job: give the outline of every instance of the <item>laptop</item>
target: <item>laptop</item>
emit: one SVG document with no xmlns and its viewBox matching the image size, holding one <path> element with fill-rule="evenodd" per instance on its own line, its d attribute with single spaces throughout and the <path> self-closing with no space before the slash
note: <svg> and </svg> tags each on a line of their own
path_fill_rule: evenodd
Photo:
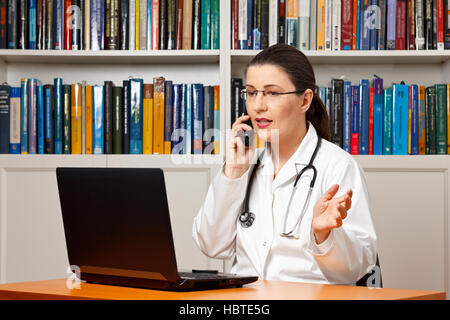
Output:
<svg viewBox="0 0 450 320">
<path fill-rule="evenodd" d="M 163 171 L 158 168 L 57 168 L 56 173 L 69 263 L 78 267 L 80 271 L 80 279 L 88 282 L 104 284 L 168 290 L 195 290 L 237 287 L 256 281 L 259 277 L 224 273 L 211 270 L 192 270 L 192 272 L 178 272 L 173 240 Z"/>
</svg>

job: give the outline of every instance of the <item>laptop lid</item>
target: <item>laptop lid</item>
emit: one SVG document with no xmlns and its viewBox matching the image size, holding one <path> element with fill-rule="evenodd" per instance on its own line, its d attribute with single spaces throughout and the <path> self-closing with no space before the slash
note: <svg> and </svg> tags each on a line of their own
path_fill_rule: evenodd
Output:
<svg viewBox="0 0 450 320">
<path fill-rule="evenodd" d="M 68 256 L 71 265 L 77 265 L 82 273 L 161 280 L 176 283 L 180 281 L 177 268 L 163 171 L 158 168 L 57 168 L 56 171 Z"/>
</svg>

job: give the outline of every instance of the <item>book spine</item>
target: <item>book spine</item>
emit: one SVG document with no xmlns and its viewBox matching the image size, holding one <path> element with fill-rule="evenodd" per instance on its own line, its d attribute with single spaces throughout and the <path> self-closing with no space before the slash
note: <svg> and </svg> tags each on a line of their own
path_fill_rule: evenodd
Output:
<svg viewBox="0 0 450 320">
<path fill-rule="evenodd" d="M 17 46 L 17 38 L 18 10 L 17 1 L 6 1 L 4 0 L 0 3 L 6 3 L 7 6 L 5 14 L 6 22 L 6 26 L 1 30 L 5 30 L 6 34 L 5 38 L 7 42 L 5 48 L 10 49 L 15 49 Z"/>
<path fill-rule="evenodd" d="M 146 38 L 147 50 L 152 50 L 152 40 L 153 34 L 152 36 L 153 24 L 153 20 L 152 22 L 153 16 L 153 4 L 152 0 L 147 0 L 147 31 Z"/>
<path fill-rule="evenodd" d="M 428 144 L 429 154 L 437 154 L 436 141 L 436 88 L 433 86 L 426 89 L 428 91 L 427 104 L 427 114 L 426 114 L 428 126 L 428 133 L 429 137 Z"/>
<path fill-rule="evenodd" d="M 209 92 L 209 86 L 203 86 L 203 121 L 202 125 L 203 127 L 202 144 L 203 150 L 203 154 L 210 154 L 212 150 L 213 145 L 211 145 L 211 139 L 212 135 L 210 130 L 211 128 L 211 120 L 213 116 L 212 111 L 210 107 L 211 98 Z"/>
<path fill-rule="evenodd" d="M 129 38 L 128 48 L 133 51 L 136 50 L 136 0 L 129 0 L 128 12 L 129 22 L 128 28 L 129 32 L 128 33 Z"/>
<path fill-rule="evenodd" d="M 74 50 L 80 50 L 81 48 L 81 30 L 82 22 L 81 9 L 81 5 L 80 0 L 72 0 L 71 7 L 71 26 L 70 30 L 71 34 L 71 49 Z M 110 1 L 112 0 L 108 0 L 106 1 Z"/>
<path fill-rule="evenodd" d="M 325 46 L 325 16 L 325 0 L 318 0 L 317 3 L 317 26 L 316 30 L 317 34 L 316 42 L 317 46 L 317 50 L 324 50 Z"/>
<path fill-rule="evenodd" d="M 438 26 L 437 19 L 437 0 L 433 0 L 432 7 L 432 24 L 433 48 L 431 49 L 437 49 L 437 24 Z"/>
<path fill-rule="evenodd" d="M 284 0 L 278 0 L 278 43 L 285 43 L 286 41 L 286 1 Z M 248 16 L 251 16 L 250 12 Z M 323 0 L 318 0 L 321 1 L 325 1 Z"/>
<path fill-rule="evenodd" d="M 423 50 L 425 47 L 424 20 L 425 16 L 424 15 L 424 0 L 415 0 L 415 48 L 419 50 Z"/>
<path fill-rule="evenodd" d="M 300 0 L 299 3 L 299 11 L 298 33 L 299 37 L 298 42 L 300 50 L 309 50 L 309 45 L 310 41 L 309 37 L 310 29 L 309 31 L 310 25 L 310 0 Z M 340 25 L 339 27 L 339 40 L 340 38 Z M 339 23 L 340 21 L 340 9 L 339 11 Z M 338 0 L 339 6 L 340 7 L 340 0 Z"/>
<path fill-rule="evenodd" d="M 406 8 L 406 0 L 397 0 L 396 21 L 397 21 L 396 30 L 396 50 L 405 50 L 406 48 L 406 19 L 407 15 Z"/>
<path fill-rule="evenodd" d="M 41 85 L 37 85 L 37 153 L 40 154 L 44 154 L 44 146 L 45 142 L 44 137 L 44 107 L 43 86 Z"/>
<path fill-rule="evenodd" d="M 436 98 L 436 154 L 447 154 L 447 104 L 447 84 L 435 84 Z"/>
<path fill-rule="evenodd" d="M 232 124 L 242 115 L 243 111 L 241 97 L 240 92 L 242 88 L 242 83 L 243 85 L 242 79 L 238 78 L 232 78 L 231 93 L 231 124 Z"/>
<path fill-rule="evenodd" d="M 232 8 L 231 13 L 231 22 L 232 26 L 231 33 L 231 49 L 235 49 L 233 50 L 239 49 L 239 0 L 232 0 L 231 4 Z M 196 19 L 197 1 L 199 4 L 200 0 L 194 0 L 194 41 L 198 41 L 196 38 Z M 194 48 L 195 50 L 195 45 Z"/>
<path fill-rule="evenodd" d="M 369 131 L 368 142 L 368 153 L 369 155 L 373 155 L 373 132 L 374 109 L 374 88 L 370 86 L 369 91 L 369 128 L 368 133 Z"/>
<path fill-rule="evenodd" d="M 54 154 L 62 154 L 63 148 L 63 127 L 62 123 L 63 111 L 63 101 L 62 82 L 62 78 L 54 78 L 54 101 L 55 105 L 54 124 Z"/>
<path fill-rule="evenodd" d="M 352 96 L 351 115 L 351 143 L 350 141 L 351 147 L 350 152 L 353 156 L 359 154 L 359 95 L 360 91 L 359 86 L 356 85 L 351 87 L 352 93 L 351 91 Z"/>
<path fill-rule="evenodd" d="M 211 47 L 211 0 L 202 0 L 201 3 L 201 49 L 210 49 Z"/>
<path fill-rule="evenodd" d="M 344 94 L 343 117 L 343 148 L 346 152 L 351 153 L 351 104 L 352 100 L 351 95 L 351 82 L 349 81 L 345 81 L 344 84 Z"/>
<path fill-rule="evenodd" d="M 21 143 L 20 139 L 21 133 L 21 100 L 21 87 L 11 87 L 10 90 L 10 111 L 9 109 L 10 130 L 9 153 L 14 154 L 20 154 L 21 148 Z"/>
<path fill-rule="evenodd" d="M 387 29 L 386 42 L 386 46 L 388 50 L 395 50 L 396 48 L 396 22 L 397 4 L 397 0 L 387 0 Z"/>
<path fill-rule="evenodd" d="M 359 115 L 359 154 L 368 154 L 368 145 L 369 131 L 368 127 L 369 117 L 369 81 L 365 79 L 360 80 L 360 99 L 359 108 L 360 106 Z"/>
<path fill-rule="evenodd" d="M 182 149 L 181 140 L 181 132 L 182 128 L 181 125 L 181 110 L 182 88 L 182 84 L 175 84 L 173 87 L 173 114 L 172 125 L 173 131 L 171 137 L 171 154 L 180 154 Z"/>
<path fill-rule="evenodd" d="M 325 0 L 325 13 L 324 26 L 325 34 L 324 32 L 325 51 L 333 50 L 332 49 L 332 0 Z"/>
<path fill-rule="evenodd" d="M 85 127 L 85 154 L 92 154 L 93 152 L 93 118 L 94 120 L 93 111 L 93 88 L 91 85 L 87 85 L 85 91 Z"/>
<path fill-rule="evenodd" d="M 36 49 L 36 16 L 37 12 L 36 4 L 36 0 L 29 0 L 28 25 L 29 29 L 28 34 L 29 38 L 28 39 L 28 49 Z"/>
<path fill-rule="evenodd" d="M 71 154 L 71 85 L 67 84 L 62 85 L 63 101 L 63 119 L 62 123 L 63 127 L 63 154 Z"/>
<path fill-rule="evenodd" d="M 53 49 L 54 41 L 54 1 L 52 0 L 45 0 L 44 3 L 44 9 L 43 16 L 44 20 L 43 23 L 44 27 L 43 38 L 43 48 L 47 50 L 49 50 Z"/>
<path fill-rule="evenodd" d="M 450 4 L 449 0 L 444 0 L 444 48 L 446 49 L 450 49 Z"/>
<path fill-rule="evenodd" d="M 187 125 L 186 121 L 187 117 L 187 87 L 186 83 L 181 85 L 180 102 L 180 137 L 179 135 L 180 140 L 179 147 L 176 153 L 181 154 L 186 154 L 187 141 L 187 137 L 191 135 L 187 135 Z"/>
<path fill-rule="evenodd" d="M 253 47 L 253 31 L 254 25 L 253 16 L 254 0 L 247 0 L 247 28 L 246 26 L 247 32 L 247 48 L 244 49 L 252 49 Z"/>
<path fill-rule="evenodd" d="M 310 50 L 316 50 L 317 44 L 317 38 L 316 34 L 317 30 L 317 2 L 318 1 L 314 0 L 310 2 L 310 18 L 309 39 L 309 46 Z"/>
<path fill-rule="evenodd" d="M 119 40 L 120 50 L 128 50 L 129 48 L 129 26 L 128 28 L 129 20 L 129 5 L 127 0 L 121 0 L 120 3 L 120 16 L 119 23 L 120 21 L 119 30 Z"/>
<path fill-rule="evenodd" d="M 93 93 L 93 154 L 104 154 L 104 91 L 103 86 L 99 85 L 94 85 L 92 89 Z"/>
<path fill-rule="evenodd" d="M 112 154 L 123 154 L 123 88 L 119 86 L 112 88 L 112 111 L 113 109 L 112 116 L 113 114 L 112 120 L 113 124 L 112 137 L 113 147 Z"/>
<path fill-rule="evenodd" d="M 29 19 L 29 13 L 28 0 L 19 0 L 19 14 L 18 35 L 18 41 L 17 48 L 20 49 L 27 49 L 28 47 L 29 25 L 28 27 Z"/>
<path fill-rule="evenodd" d="M 147 0 L 140 0 L 139 3 L 139 27 L 136 32 L 139 32 L 139 47 L 135 49 L 143 50 L 147 50 L 147 17 L 148 13 L 147 6 Z M 168 0 L 169 2 L 173 1 L 175 0 Z"/>
<path fill-rule="evenodd" d="M 383 153 L 383 93 L 383 79 L 379 78 L 374 78 L 374 122 L 373 141 L 374 147 L 373 154 L 378 155 L 382 155 Z"/>
<path fill-rule="evenodd" d="M 253 5 L 253 25 L 252 38 L 253 50 L 260 50 L 261 48 L 261 0 L 254 0 Z"/>
<path fill-rule="evenodd" d="M 164 154 L 164 116 L 165 94 L 164 96 L 165 88 L 165 80 L 162 76 L 158 78 L 154 78 L 154 123 L 153 127 L 154 127 L 153 153 L 160 154 Z"/>
<path fill-rule="evenodd" d="M 40 50 L 44 49 L 44 27 L 45 29 L 44 20 L 44 9 L 45 11 L 44 5 L 44 1 L 46 0 L 37 0 L 36 7 L 36 31 L 35 29 L 36 35 L 36 49 Z"/>
<path fill-rule="evenodd" d="M 54 92 L 53 85 L 44 85 L 44 102 L 45 124 L 44 122 L 45 130 L 45 135 L 44 152 L 47 154 L 54 154 L 54 144 L 53 140 L 54 134 Z"/>
<path fill-rule="evenodd" d="M 378 36 L 379 20 L 379 11 L 375 10 L 377 6 L 377 0 L 371 0 L 370 4 L 369 5 L 368 11 L 370 15 L 370 19 L 368 16 L 368 27 L 370 36 L 369 45 L 370 50 L 377 50 L 377 40 Z"/>
<path fill-rule="evenodd" d="M 270 46 L 276 44 L 278 39 L 278 28 L 277 24 L 278 18 L 278 0 L 269 0 L 269 20 L 268 31 L 269 29 L 268 38 L 268 45 Z M 247 20 L 247 13 L 246 11 L 245 17 Z M 247 8 L 247 2 L 245 7 Z M 246 32 L 247 34 L 247 29 Z"/>
<path fill-rule="evenodd" d="M 393 126 L 393 136 L 392 138 L 393 150 L 392 154 L 401 155 L 408 155 L 408 136 L 409 132 L 408 123 L 408 109 L 409 111 L 408 102 L 408 95 L 409 90 L 408 85 L 400 84 L 393 84 L 393 121 L 392 119 Z"/>
<path fill-rule="evenodd" d="M 386 18 L 387 4 L 387 0 L 378 0 L 378 5 L 380 9 L 381 18 L 380 19 L 380 28 L 378 31 L 378 50 L 386 50 Z"/>
<path fill-rule="evenodd" d="M 343 91 L 344 81 L 340 79 L 332 79 L 332 83 L 333 99 L 332 106 L 333 110 L 332 115 L 333 128 L 332 135 L 333 143 L 334 143 L 342 148 L 343 146 L 343 142 L 342 140 L 343 134 L 342 130 L 343 126 Z"/>
<path fill-rule="evenodd" d="M 356 16 L 356 27 L 354 27 L 354 30 L 356 30 L 355 41 L 356 42 L 355 46 L 355 50 L 360 50 L 360 46 L 361 30 L 361 10 L 360 12 L 361 6 L 361 1 L 363 0 L 356 0 L 356 5 L 354 5 L 355 9 L 354 15 Z"/>
<path fill-rule="evenodd" d="M 173 130 L 172 124 L 173 118 L 173 82 L 169 80 L 165 82 L 165 93 L 164 116 L 164 154 L 171 154 L 171 138 Z"/>
<path fill-rule="evenodd" d="M 432 4 L 433 0 L 424 0 L 425 2 L 425 41 L 426 49 L 428 50 L 433 49 L 433 29 L 432 20 L 433 14 L 432 9 Z"/>
<path fill-rule="evenodd" d="M 203 93 L 203 84 L 192 84 L 192 99 L 193 103 L 192 106 L 192 110 L 193 118 L 192 116 L 193 124 L 193 154 L 202 154 L 203 152 L 202 148 L 203 136 Z"/>
<path fill-rule="evenodd" d="M 154 50 L 158 50 L 159 48 L 159 31 L 160 33 L 159 26 L 159 20 L 160 22 L 159 13 L 159 1 L 157 0 L 153 0 L 152 5 L 152 49 Z"/>
<path fill-rule="evenodd" d="M 425 130 L 426 124 L 425 101 L 425 86 L 419 86 L 418 89 L 418 154 L 422 155 L 426 154 L 425 135 L 426 134 Z"/>
<path fill-rule="evenodd" d="M 143 147 L 143 154 L 153 154 L 153 112 L 154 114 L 153 107 L 153 99 L 154 91 L 153 84 L 144 84 L 143 87 Z"/>
<path fill-rule="evenodd" d="M 134 30 L 135 46 L 134 50 L 139 50 L 140 46 L 140 1 L 145 1 L 143 0 L 135 0 L 135 19 Z"/>
<path fill-rule="evenodd" d="M 131 105 L 130 96 L 130 84 L 129 80 L 124 80 L 123 83 L 123 154 L 129 154 L 129 148 L 130 136 L 129 132 L 130 124 L 130 103 Z"/>
<path fill-rule="evenodd" d="M 183 0 L 177 0 L 176 7 L 176 33 L 175 31 L 176 39 L 176 46 L 175 46 L 177 50 L 181 50 L 182 48 L 182 44 L 183 28 L 182 30 L 183 22 Z"/>
<path fill-rule="evenodd" d="M 10 109 L 11 91 L 11 87 L 8 85 L 0 85 L 0 154 L 5 154 L 9 153 L 10 135 Z"/>
<path fill-rule="evenodd" d="M 119 17 L 120 13 L 119 0 L 110 0 L 109 13 L 107 13 L 105 20 L 105 49 L 110 50 L 119 50 Z"/>
<path fill-rule="evenodd" d="M 220 87 L 217 85 L 213 87 L 214 93 L 214 104 L 213 108 L 214 112 L 214 143 L 214 154 L 220 154 Z"/>
<path fill-rule="evenodd" d="M 332 50 L 341 50 L 341 1 L 339 0 L 333 0 L 332 17 Z"/>
<path fill-rule="evenodd" d="M 81 84 L 77 83 L 71 85 L 71 107 L 70 105 L 71 115 L 70 121 L 71 125 L 70 127 L 71 137 L 71 154 L 82 154 L 82 121 L 81 90 Z"/>
<path fill-rule="evenodd" d="M 130 116 L 130 154 L 142 154 L 142 119 L 143 97 L 143 79 L 130 79 L 130 99 L 131 103 Z"/>
<path fill-rule="evenodd" d="M 172 50 L 172 49 L 176 49 L 176 0 L 167 0 L 167 49 Z"/>
<path fill-rule="evenodd" d="M 28 154 L 37 154 L 37 79 L 29 79 L 28 82 Z"/>
<path fill-rule="evenodd" d="M 64 25 L 64 39 L 63 37 L 64 42 L 63 46 L 64 50 L 71 50 L 72 48 L 72 31 L 71 33 L 72 25 L 72 12 L 71 8 L 72 0 L 64 0 L 64 13 L 63 17 Z"/>
<path fill-rule="evenodd" d="M 113 126 L 113 122 L 112 117 L 113 119 L 112 99 L 113 99 L 112 95 L 113 81 L 105 81 L 104 84 L 104 131 L 105 129 L 104 136 L 105 140 L 104 145 L 104 154 L 112 154 L 113 144 L 112 136 Z"/>
<path fill-rule="evenodd" d="M 261 5 L 260 9 L 261 13 L 260 31 L 261 31 L 260 37 L 261 43 L 261 49 L 265 49 L 268 48 L 268 44 L 269 24 L 269 0 L 261 0 Z"/>
<path fill-rule="evenodd" d="M 352 48 L 352 42 L 353 34 L 352 30 L 353 24 L 353 1 L 351 0 L 342 0 L 342 38 L 342 42 L 341 46 L 343 50 L 351 50 Z"/>
<path fill-rule="evenodd" d="M 159 45 L 160 49 L 164 50 L 167 49 L 167 0 L 160 0 L 159 5 Z M 200 0 L 198 0 L 198 4 L 200 7 Z"/>
<path fill-rule="evenodd" d="M 248 44 L 247 41 L 247 34 L 248 36 L 247 28 L 248 24 L 247 23 L 247 11 L 248 5 L 247 0 L 240 0 L 239 2 L 238 19 L 238 29 L 239 33 L 238 37 L 239 45 L 239 49 L 246 49 Z"/>
<path fill-rule="evenodd" d="M 211 49 L 217 50 L 220 49 L 220 1 L 218 0 L 211 0 Z"/>
<path fill-rule="evenodd" d="M 192 115 L 193 117 L 192 110 L 192 85 L 188 83 L 186 90 L 186 129 L 185 133 L 186 135 L 185 139 L 186 143 L 186 154 L 191 154 L 193 153 L 192 149 L 193 141 L 193 136 Z"/>
<path fill-rule="evenodd" d="M 447 84 L 447 100 L 446 98 L 447 104 L 447 153 L 450 154 L 450 84 Z"/>
<path fill-rule="evenodd" d="M 286 43 L 296 48 L 298 45 L 298 1 L 294 0 L 286 0 Z M 330 1 L 332 0 L 327 0 Z"/>
<path fill-rule="evenodd" d="M 444 6 L 443 1 L 449 1 L 447 0 L 436 0 L 437 2 L 437 21 L 436 25 L 437 31 L 437 49 L 440 50 L 444 50 Z M 447 14 L 446 17 L 447 19 Z"/>
<path fill-rule="evenodd" d="M 392 89 L 384 89 L 384 94 L 383 117 L 383 155 L 388 155 L 392 154 L 392 117 L 393 119 L 392 113 L 393 111 L 392 106 L 393 98 L 392 93 Z"/>
<path fill-rule="evenodd" d="M 91 4 L 91 0 L 84 0 L 83 13 L 83 49 L 86 50 L 91 50 L 91 10 L 90 12 Z"/>
<path fill-rule="evenodd" d="M 183 34 L 182 39 L 182 49 L 184 50 L 188 50 L 192 49 L 192 8 L 192 0 L 183 0 L 183 13 L 182 24 L 183 22 L 182 30 Z"/>
<path fill-rule="evenodd" d="M 370 5 L 370 0 L 361 0 L 360 17 L 360 50 L 370 50 L 370 33 L 369 24 L 370 22 L 368 18 L 370 11 L 369 7 Z"/>
<path fill-rule="evenodd" d="M 415 48 L 415 0 L 408 0 L 407 3 L 407 29 L 406 38 L 407 49 L 410 50 L 414 50 Z"/>
<path fill-rule="evenodd" d="M 82 136 L 81 141 L 81 153 L 85 155 L 86 145 L 86 82 L 84 79 L 81 83 L 81 132 Z"/>
<path fill-rule="evenodd" d="M 411 144 L 411 154 L 416 155 L 419 153 L 418 136 L 418 130 L 419 128 L 418 123 L 419 119 L 418 100 L 418 86 L 416 85 L 410 85 L 411 91 Z"/>
</svg>

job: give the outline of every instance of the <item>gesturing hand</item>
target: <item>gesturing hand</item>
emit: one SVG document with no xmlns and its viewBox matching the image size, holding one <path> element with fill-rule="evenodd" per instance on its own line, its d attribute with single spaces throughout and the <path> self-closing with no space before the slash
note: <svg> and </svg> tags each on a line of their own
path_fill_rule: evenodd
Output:
<svg viewBox="0 0 450 320">
<path fill-rule="evenodd" d="M 342 220 L 347 217 L 347 212 L 351 207 L 352 190 L 350 189 L 343 195 L 337 198 L 333 198 L 336 194 L 339 188 L 339 184 L 335 184 L 328 189 L 316 203 L 314 207 L 312 224 L 312 228 L 315 234 L 317 244 L 319 244 L 326 240 L 332 229 L 342 227 Z"/>
</svg>

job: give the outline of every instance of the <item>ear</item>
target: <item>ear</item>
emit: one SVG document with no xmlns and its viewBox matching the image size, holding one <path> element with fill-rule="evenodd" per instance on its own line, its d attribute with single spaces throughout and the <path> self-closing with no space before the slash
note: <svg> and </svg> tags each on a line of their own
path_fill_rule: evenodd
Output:
<svg viewBox="0 0 450 320">
<path fill-rule="evenodd" d="M 313 91 L 310 89 L 306 89 L 304 93 L 302 94 L 303 98 L 300 107 L 302 112 L 306 113 L 310 107 L 313 99 Z"/>
</svg>

